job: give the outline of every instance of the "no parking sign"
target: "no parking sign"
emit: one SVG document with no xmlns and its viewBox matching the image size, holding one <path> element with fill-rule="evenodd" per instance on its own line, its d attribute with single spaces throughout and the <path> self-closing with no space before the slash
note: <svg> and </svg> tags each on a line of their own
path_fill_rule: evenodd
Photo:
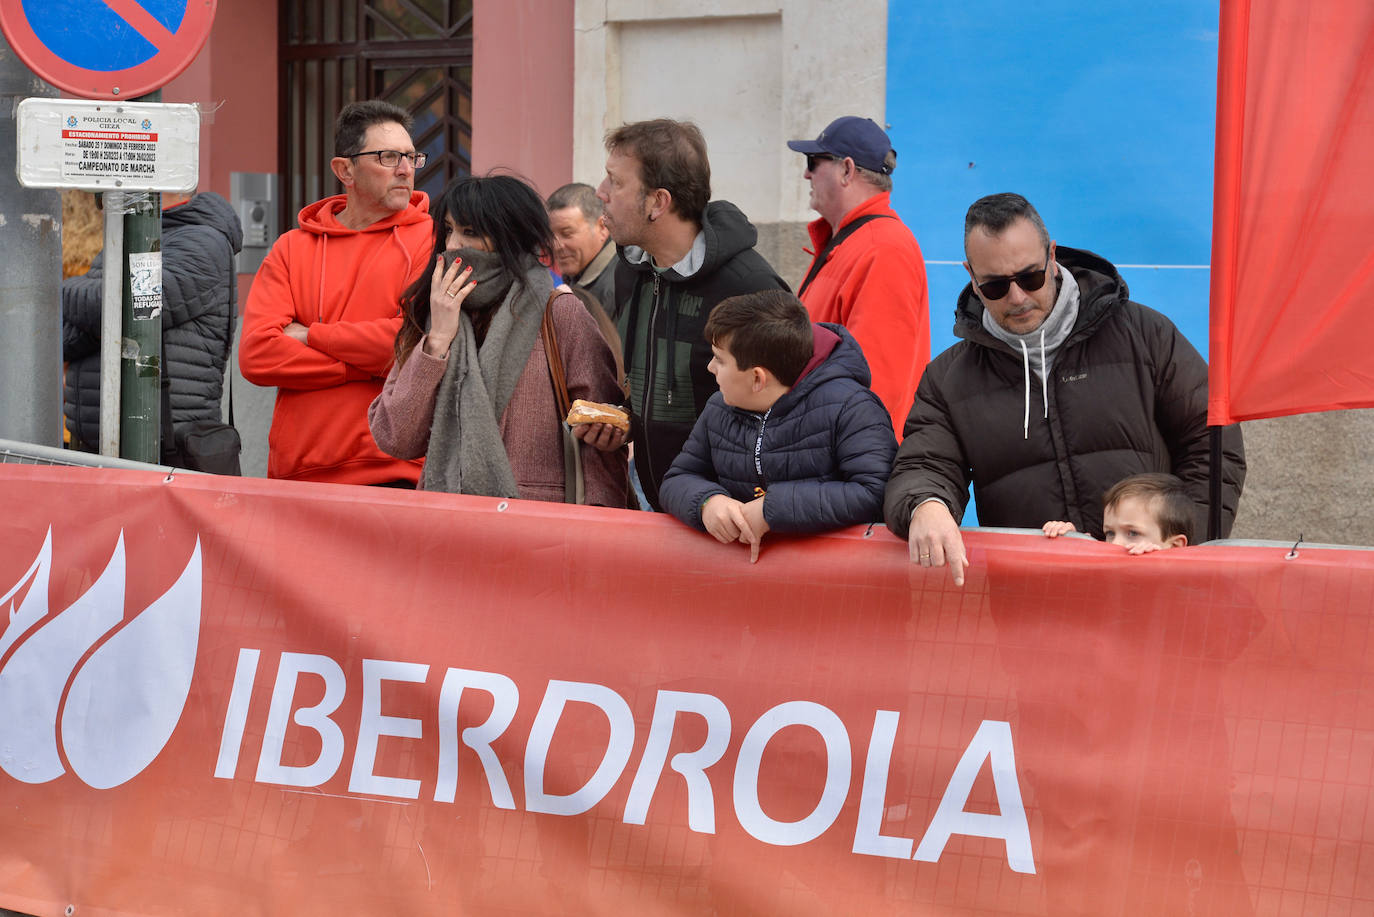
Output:
<svg viewBox="0 0 1374 917">
<path fill-rule="evenodd" d="M 30 69 L 50 83 L 70 93 L 87 99 L 128 100 L 162 87 L 190 64 L 207 39 L 216 7 L 216 0 L 0 0 L 0 24 L 11 47 Z"/>
</svg>

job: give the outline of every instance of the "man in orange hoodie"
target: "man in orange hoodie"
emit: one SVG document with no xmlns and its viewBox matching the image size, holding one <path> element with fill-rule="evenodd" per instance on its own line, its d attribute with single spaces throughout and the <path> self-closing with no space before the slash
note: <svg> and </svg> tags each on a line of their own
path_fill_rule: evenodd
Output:
<svg viewBox="0 0 1374 917">
<path fill-rule="evenodd" d="M 269 438 L 268 478 L 414 487 L 422 462 L 397 460 L 379 450 L 368 429 L 367 408 L 380 391 L 393 359 L 394 342 L 401 324 L 400 295 L 424 270 L 433 242 L 427 195 L 414 190 L 415 171 L 424 166 L 425 154 L 416 152 L 409 131 L 412 119 L 403 108 L 372 99 L 347 105 L 335 124 L 335 155 L 329 163 L 345 192 L 304 207 L 298 216 L 299 227 L 280 236 L 255 276 L 246 304 L 239 360 L 243 377 L 252 383 L 279 388 Z"/>
</svg>

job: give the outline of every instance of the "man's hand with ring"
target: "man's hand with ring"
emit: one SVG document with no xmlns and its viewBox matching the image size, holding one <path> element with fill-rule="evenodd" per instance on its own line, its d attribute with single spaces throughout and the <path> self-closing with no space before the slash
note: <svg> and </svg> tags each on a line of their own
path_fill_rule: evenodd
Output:
<svg viewBox="0 0 1374 917">
<path fill-rule="evenodd" d="M 908 539 L 910 561 L 924 567 L 938 567 L 949 564 L 954 585 L 962 587 L 968 562 L 960 531 L 947 506 L 940 500 L 929 500 L 916 507 L 912 514 Z"/>
</svg>

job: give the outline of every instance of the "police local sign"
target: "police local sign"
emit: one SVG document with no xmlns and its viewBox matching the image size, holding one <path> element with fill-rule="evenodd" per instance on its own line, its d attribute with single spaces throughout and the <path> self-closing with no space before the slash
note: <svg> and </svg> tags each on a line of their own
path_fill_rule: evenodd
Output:
<svg viewBox="0 0 1374 917">
<path fill-rule="evenodd" d="M 18 105 L 18 177 L 25 187 L 134 191 L 192 191 L 198 183 L 199 111 L 195 105 L 181 104 L 102 102 L 29 98 Z"/>
</svg>

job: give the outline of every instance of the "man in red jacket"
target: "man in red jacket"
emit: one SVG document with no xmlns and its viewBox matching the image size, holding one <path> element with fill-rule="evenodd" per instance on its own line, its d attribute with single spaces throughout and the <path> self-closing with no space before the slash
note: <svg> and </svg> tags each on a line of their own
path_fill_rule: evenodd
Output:
<svg viewBox="0 0 1374 917">
<path fill-rule="evenodd" d="M 790 140 L 787 147 L 806 156 L 805 178 L 811 183 L 810 205 L 821 217 L 808 225 L 814 259 L 798 294 L 814 321 L 844 324 L 859 344 L 872 372 L 872 388 L 888 410 L 899 440 L 930 350 L 930 329 L 924 259 L 913 235 L 889 204 L 896 154 L 885 131 L 870 119 L 845 115 L 829 124 L 815 140 Z"/>
<path fill-rule="evenodd" d="M 374 99 L 347 105 L 335 124 L 335 155 L 329 163 L 345 192 L 307 206 L 298 215 L 299 228 L 281 235 L 256 274 L 246 304 L 239 362 L 245 380 L 279 388 L 269 438 L 268 477 L 301 480 L 414 487 L 422 462 L 397 460 L 379 450 L 368 428 L 367 408 L 380 391 L 393 359 L 395 339 L 401 324 L 400 295 L 422 272 L 430 256 L 432 229 L 426 193 L 414 191 L 415 171 L 424 166 L 425 154 L 416 152 L 409 131 L 412 119 L 404 109 Z"/>
</svg>

